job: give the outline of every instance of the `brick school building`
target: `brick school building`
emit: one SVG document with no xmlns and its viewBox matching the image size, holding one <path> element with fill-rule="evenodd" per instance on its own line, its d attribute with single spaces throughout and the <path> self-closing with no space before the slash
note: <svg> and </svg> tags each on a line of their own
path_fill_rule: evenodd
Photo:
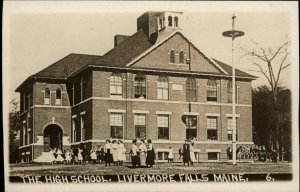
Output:
<svg viewBox="0 0 300 192">
<path fill-rule="evenodd" d="M 232 67 L 218 60 L 208 57 L 185 37 L 180 28 L 182 12 L 146 12 L 137 19 L 137 32 L 130 36 L 116 35 L 114 39 L 114 48 L 102 56 L 78 54 L 70 54 L 41 71 L 28 77 L 16 90 L 20 95 L 21 116 L 23 125 L 21 130 L 20 145 L 20 157 L 26 162 L 42 162 L 47 161 L 50 148 L 70 148 L 77 146 L 88 149 L 96 145 L 103 145 L 106 139 L 122 139 L 129 153 L 132 139 L 151 139 L 157 155 L 156 161 L 165 161 L 168 148 L 172 147 L 176 158 L 178 158 L 178 150 L 183 144 L 185 139 L 194 139 L 197 161 L 226 161 L 226 148 L 231 146 L 232 134 Z M 251 83 L 256 77 L 236 69 L 237 131 L 237 145 L 248 146 L 253 145 L 252 134 L 252 116 Z"/>
</svg>

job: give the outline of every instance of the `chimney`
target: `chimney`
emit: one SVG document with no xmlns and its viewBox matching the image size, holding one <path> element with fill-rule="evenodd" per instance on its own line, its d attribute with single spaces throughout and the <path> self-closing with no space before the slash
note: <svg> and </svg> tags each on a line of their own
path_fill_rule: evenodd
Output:
<svg viewBox="0 0 300 192">
<path fill-rule="evenodd" d="M 121 43 L 127 39 L 127 38 L 131 36 L 121 35 L 115 35 L 114 38 L 114 47 L 116 47 Z"/>
<path fill-rule="evenodd" d="M 148 37 L 149 38 L 154 33 L 156 33 L 158 28 L 157 23 L 157 15 L 158 15 L 162 12 L 146 12 L 137 19 L 137 31 L 141 30 L 142 29 Z"/>
</svg>

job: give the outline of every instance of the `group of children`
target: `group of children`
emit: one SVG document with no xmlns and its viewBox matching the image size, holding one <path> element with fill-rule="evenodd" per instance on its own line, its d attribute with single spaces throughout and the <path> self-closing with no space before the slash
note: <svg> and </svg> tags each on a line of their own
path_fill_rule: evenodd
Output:
<svg viewBox="0 0 300 192">
<path fill-rule="evenodd" d="M 111 164 L 118 165 L 123 165 L 123 162 L 126 161 L 126 149 L 124 146 L 123 142 L 120 140 L 112 140 L 114 141 L 107 140 L 105 146 L 98 145 L 97 147 L 93 146 L 90 151 L 85 148 L 75 147 L 71 149 L 67 149 L 67 150 L 56 148 L 50 149 L 51 158 L 52 164 L 56 163 L 77 164 L 84 164 L 89 162 L 94 164 L 97 163 L 105 163 L 106 166 Z"/>
</svg>

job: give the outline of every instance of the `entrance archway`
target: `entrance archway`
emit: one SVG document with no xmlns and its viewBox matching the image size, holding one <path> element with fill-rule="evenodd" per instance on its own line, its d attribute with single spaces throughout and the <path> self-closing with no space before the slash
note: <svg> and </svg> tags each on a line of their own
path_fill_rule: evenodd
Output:
<svg viewBox="0 0 300 192">
<path fill-rule="evenodd" d="M 62 144 L 63 132 L 62 130 L 58 125 L 54 124 L 50 124 L 52 125 L 48 125 L 44 130 L 44 151 L 50 151 L 50 147 L 51 149 L 56 148 L 62 148 L 63 142 Z"/>
</svg>

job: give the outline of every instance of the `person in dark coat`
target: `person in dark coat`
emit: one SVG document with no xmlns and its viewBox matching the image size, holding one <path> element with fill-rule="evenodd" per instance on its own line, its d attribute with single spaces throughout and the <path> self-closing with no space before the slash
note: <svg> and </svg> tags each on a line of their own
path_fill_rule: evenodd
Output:
<svg viewBox="0 0 300 192">
<path fill-rule="evenodd" d="M 113 163 L 112 149 L 111 142 L 110 140 L 106 140 L 106 143 L 104 147 L 105 155 L 105 165 L 106 167 L 108 163 L 109 166 L 112 162 Z"/>
<path fill-rule="evenodd" d="M 76 147 L 74 148 L 73 148 L 72 152 L 74 157 L 73 158 L 73 163 L 76 164 L 78 163 L 78 155 L 79 151 L 77 147 Z"/>
<path fill-rule="evenodd" d="M 148 167 L 152 167 L 152 169 L 154 164 L 155 166 L 155 151 L 153 147 L 151 139 L 148 139 L 147 142 L 147 151 L 146 162 L 146 166 Z"/>
<path fill-rule="evenodd" d="M 137 140 L 133 140 L 132 143 L 132 147 L 130 152 L 131 156 L 131 159 L 133 167 L 140 166 L 139 152 L 137 151 L 139 151 L 138 147 L 136 143 L 137 143 Z"/>
<path fill-rule="evenodd" d="M 185 144 L 183 146 L 183 150 L 182 154 L 183 156 L 183 160 L 184 166 L 186 163 L 189 167 L 189 162 L 191 161 L 190 154 L 190 145 L 188 140 L 185 140 Z"/>
</svg>

